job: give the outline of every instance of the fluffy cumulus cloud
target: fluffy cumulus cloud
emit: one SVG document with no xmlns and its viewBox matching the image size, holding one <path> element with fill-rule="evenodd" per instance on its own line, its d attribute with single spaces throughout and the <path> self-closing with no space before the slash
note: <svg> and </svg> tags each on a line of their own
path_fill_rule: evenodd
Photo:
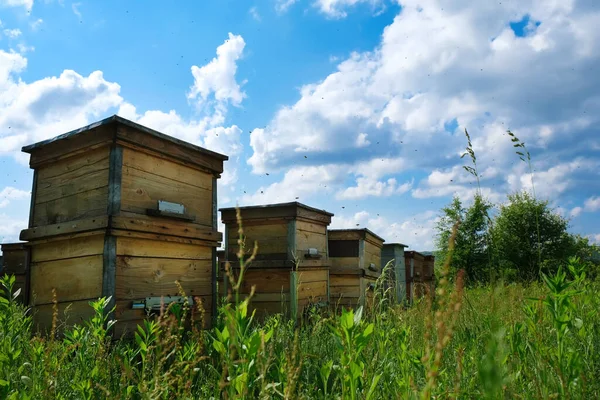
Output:
<svg viewBox="0 0 600 400">
<path fill-rule="evenodd" d="M 532 188 L 528 165 L 520 161 L 506 132 L 510 128 L 526 144 L 533 157 L 535 190 L 542 197 L 561 197 L 581 183 L 598 181 L 598 124 L 600 117 L 600 11 L 591 0 L 499 2 L 471 2 L 464 0 L 400 0 L 402 9 L 382 35 L 380 44 L 371 51 L 352 54 L 338 64 L 335 71 L 320 81 L 302 86 L 296 103 L 281 107 L 266 126 L 252 130 L 250 142 L 253 152 L 247 162 L 256 174 L 279 171 L 296 171 L 299 161 L 317 170 L 325 166 L 331 171 L 337 166 L 353 174 L 354 184 L 341 181 L 336 198 L 381 197 L 409 190 L 416 199 L 457 195 L 471 199 L 477 188 L 476 180 L 461 167 L 470 163 L 468 158 L 459 159 L 466 146 L 465 128 L 469 130 L 476 155 L 482 193 L 494 201 L 503 200 L 507 192 Z M 350 167 L 379 159 L 396 160 L 400 166 L 382 174 L 365 174 Z M 333 15 L 343 15 L 360 1 L 322 0 L 315 3 Z M 429 175 L 412 185 L 405 176 L 417 172 Z M 282 182 L 273 183 L 269 188 L 280 188 L 291 181 L 287 172 Z"/>
<path fill-rule="evenodd" d="M 417 251 L 426 251 L 434 248 L 433 240 L 435 233 L 435 226 L 439 219 L 436 211 L 428 211 L 420 213 L 398 222 L 394 222 L 387 218 L 378 214 L 374 215 L 364 210 L 351 215 L 336 215 L 332 218 L 331 229 L 338 229 L 367 228 L 385 239 L 386 243 L 402 243 Z"/>
<path fill-rule="evenodd" d="M 25 219 L 19 219 L 4 213 L 0 213 L 0 243 L 8 243 L 18 241 L 19 234 L 22 229 L 27 226 L 28 221 Z"/>
<path fill-rule="evenodd" d="M 22 7 L 27 11 L 31 11 L 33 7 L 34 1 L 35 0 L 0 0 L 0 7 Z"/>
<path fill-rule="evenodd" d="M 236 66 L 245 45 L 242 37 L 230 34 L 228 39 L 217 49 L 217 55 L 207 66 L 192 66 L 193 85 L 188 98 L 206 107 L 197 119 L 186 119 L 174 111 L 151 110 L 140 112 L 120 95 L 120 84 L 106 79 L 102 71 L 95 71 L 86 76 L 72 70 L 64 70 L 60 75 L 29 82 L 24 81 L 21 76 L 28 63 L 24 54 L 0 49 L 0 156 L 13 157 L 25 165 L 29 158 L 20 151 L 23 145 L 47 139 L 54 136 L 86 125 L 116 111 L 119 115 L 168 134 L 231 156 L 220 183 L 225 182 L 225 190 L 219 190 L 220 200 L 226 203 L 228 192 L 236 182 L 238 158 L 242 151 L 240 137 L 242 132 L 236 125 L 226 126 L 225 121 L 229 105 L 239 106 L 245 95 L 235 78 Z M 2 213 L 0 217 L 0 239 L 5 236 L 14 240 L 18 232 L 25 224 Z M 5 207 L 12 201 L 26 198 L 30 194 L 7 186 L 0 193 L 0 207 Z"/>
<path fill-rule="evenodd" d="M 335 18 L 343 18 L 347 16 L 347 9 L 357 5 L 361 3 L 366 3 L 372 6 L 374 10 L 381 11 L 384 5 L 384 0 L 316 0 L 314 4 L 320 11 L 330 17 Z"/>
</svg>

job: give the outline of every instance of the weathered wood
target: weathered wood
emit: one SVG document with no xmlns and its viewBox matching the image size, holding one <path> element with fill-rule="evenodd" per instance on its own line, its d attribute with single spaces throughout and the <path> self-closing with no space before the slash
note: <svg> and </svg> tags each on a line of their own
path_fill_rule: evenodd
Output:
<svg viewBox="0 0 600 400">
<path fill-rule="evenodd" d="M 287 246 L 286 250 L 288 255 L 287 259 L 292 261 L 296 263 L 298 259 L 297 254 L 297 240 L 296 221 L 292 220 L 288 222 L 287 229 Z"/>
<path fill-rule="evenodd" d="M 177 243 L 194 245 L 208 247 L 212 247 L 217 246 L 218 242 L 216 241 L 199 240 L 186 237 L 182 237 L 150 233 L 146 233 L 137 231 L 119 230 L 109 230 L 109 234 L 119 237 L 135 238 L 140 239 L 157 241 L 171 243 Z"/>
<path fill-rule="evenodd" d="M 106 298 L 111 297 L 107 307 L 109 311 L 112 310 L 117 299 L 116 292 L 116 254 L 117 238 L 109 234 L 104 237 L 103 261 L 102 280 L 102 297 Z M 109 318 L 113 319 L 114 313 L 111 312 Z"/>
<path fill-rule="evenodd" d="M 109 227 L 108 226 L 108 216 L 101 216 L 97 217 L 56 224 L 41 226 L 22 230 L 20 234 L 20 240 L 30 241 L 43 238 L 46 239 L 51 237 L 97 230 Z"/>
<path fill-rule="evenodd" d="M 159 200 L 163 200 L 177 203 L 185 205 L 186 213 L 195 218 L 195 222 L 209 226 L 212 226 L 212 196 L 211 191 L 184 183 L 170 180 L 161 176 L 152 174 L 147 172 L 125 167 L 123 173 L 122 179 L 121 210 L 131 212 L 142 214 L 146 214 L 146 209 L 156 209 Z"/>
<path fill-rule="evenodd" d="M 169 160 L 162 157 L 145 152 L 141 152 L 126 146 L 123 150 L 123 166 L 127 168 L 131 168 L 157 175 L 172 181 L 178 182 L 198 187 L 207 190 L 212 190 L 212 180 L 216 178 L 211 174 L 183 164 L 179 163 L 175 160 Z"/>
<path fill-rule="evenodd" d="M 44 243 L 33 242 L 31 250 L 31 261 L 35 263 L 40 262 L 57 260 L 70 259 L 93 255 L 99 255 L 103 254 L 104 242 L 104 235 L 96 233 L 94 236 L 86 236 L 75 238 L 68 240 L 57 240 Z"/>
<path fill-rule="evenodd" d="M 130 300 L 153 296 L 179 296 L 178 287 L 175 282 L 179 281 L 187 296 L 211 295 L 212 291 L 211 261 L 207 260 L 163 259 L 136 257 L 118 256 L 116 262 L 116 298 Z"/>
<path fill-rule="evenodd" d="M 218 285 L 217 283 L 219 278 L 218 273 L 217 256 L 217 252 L 216 247 L 212 248 L 211 273 L 211 288 L 212 302 L 211 313 L 215 320 L 211 321 L 212 326 L 216 323 L 217 311 L 217 303 Z"/>
<path fill-rule="evenodd" d="M 290 271 L 290 303 L 291 319 L 296 320 L 298 316 L 298 299 L 299 293 L 298 282 L 297 278 L 298 278 L 296 271 Z"/>
<path fill-rule="evenodd" d="M 306 232 L 319 234 L 324 235 L 326 235 L 328 230 L 326 226 L 324 225 L 300 220 L 296 220 L 296 229 L 301 232 Z"/>
<path fill-rule="evenodd" d="M 34 226 L 34 212 L 36 201 L 37 187 L 38 171 L 34 170 L 33 173 L 32 186 L 30 202 L 30 206 L 28 222 L 28 227 L 30 228 Z"/>
<path fill-rule="evenodd" d="M 109 168 L 109 146 L 107 145 L 102 147 L 90 150 L 84 153 L 69 157 L 53 163 L 45 165 L 36 170 L 41 181 L 48 181 L 52 182 L 54 179 L 63 178 L 62 181 L 66 178 L 77 179 L 91 172 L 97 171 Z"/>
<path fill-rule="evenodd" d="M 92 127 L 88 126 L 51 139 L 28 146 L 23 147 L 22 151 L 26 152 L 31 154 L 30 161 L 30 167 L 35 169 L 44 164 L 48 164 L 98 148 L 105 146 L 112 142 L 114 131 L 110 126 L 100 126 Z"/>
<path fill-rule="evenodd" d="M 173 138 L 141 126 L 133 127 L 121 124 L 117 128 L 117 139 L 122 142 L 130 143 L 137 147 L 145 148 L 157 152 L 165 154 L 172 158 L 181 160 L 189 164 L 208 169 L 219 174 L 223 172 L 223 161 L 228 159 L 227 157 Z"/>
<path fill-rule="evenodd" d="M 102 278 L 103 258 L 102 254 L 82 257 L 31 263 L 31 283 L 30 304 L 35 305 L 52 303 L 52 288 L 56 289 L 58 302 L 81 300 L 100 297 L 102 293 Z"/>
<path fill-rule="evenodd" d="M 109 216 L 118 215 L 121 209 L 122 180 L 123 160 L 123 150 L 121 146 L 113 145 L 110 150 L 109 162 L 110 164 L 108 178 L 108 200 L 107 213 Z"/>
<path fill-rule="evenodd" d="M 319 210 L 297 202 L 283 203 L 259 206 L 239 207 L 243 221 L 254 219 L 262 220 L 265 218 L 291 218 L 295 219 L 302 218 L 308 221 L 316 221 L 328 225 L 331 221 L 332 214 L 323 210 Z M 224 208 L 220 209 L 223 223 L 232 222 L 236 220 L 236 208 Z"/>
<path fill-rule="evenodd" d="M 304 283 L 298 283 L 297 290 L 297 298 L 300 299 L 316 298 L 318 302 L 319 301 L 325 300 L 327 296 L 327 280 L 321 280 L 323 281 Z"/>
<path fill-rule="evenodd" d="M 105 163 L 98 163 L 84 166 L 74 171 L 53 177 L 43 179 L 38 176 L 38 182 L 36 196 L 36 204 L 38 204 L 89 191 L 105 186 L 108 179 L 109 171 L 108 159 Z M 62 161 L 64 163 L 70 161 L 70 159 Z"/>
<path fill-rule="evenodd" d="M 157 218 L 139 214 L 122 212 L 120 216 L 113 217 L 111 227 L 116 229 L 151 233 L 155 233 L 163 235 L 183 237 L 213 242 L 222 240 L 222 234 L 206 225 L 172 220 L 165 218 Z"/>
<path fill-rule="evenodd" d="M 4 243 L 0 244 L 0 248 L 2 252 L 2 260 L 3 268 L 0 268 L 2 273 L 18 275 L 26 273 L 28 267 L 27 260 L 28 250 L 25 243 Z"/>
<path fill-rule="evenodd" d="M 82 325 L 94 315 L 94 310 L 89 304 L 90 301 L 97 300 L 97 297 L 83 300 L 68 302 L 60 302 L 57 304 L 58 308 L 57 321 L 57 333 L 60 334 L 77 324 Z M 53 304 L 45 304 L 43 305 L 37 305 L 33 311 L 33 328 L 34 332 L 38 332 L 44 334 L 49 334 L 52 325 L 53 311 Z"/>
<path fill-rule="evenodd" d="M 167 242 L 155 240 L 129 238 L 125 237 L 119 237 L 117 241 L 117 255 L 144 257 L 183 259 L 208 260 L 212 259 L 212 252 L 210 247 L 190 244 L 185 244 L 173 242 Z"/>
<path fill-rule="evenodd" d="M 102 216 L 106 214 L 106 210 L 108 197 L 108 186 L 104 186 L 99 188 L 49 201 L 44 203 L 39 203 L 34 206 L 34 210 L 33 227 L 56 224 L 75 220 Z"/>
</svg>

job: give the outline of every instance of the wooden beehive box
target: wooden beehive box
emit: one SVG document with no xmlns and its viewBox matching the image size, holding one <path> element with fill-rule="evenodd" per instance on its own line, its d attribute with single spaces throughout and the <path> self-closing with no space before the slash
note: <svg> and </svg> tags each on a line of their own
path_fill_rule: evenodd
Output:
<svg viewBox="0 0 600 400">
<path fill-rule="evenodd" d="M 423 269 L 425 258 L 424 254 L 414 251 L 405 251 L 406 278 L 407 294 L 407 300 L 411 303 L 417 298 L 423 295 L 422 283 Z"/>
<path fill-rule="evenodd" d="M 385 240 L 367 229 L 345 229 L 343 230 L 328 230 L 329 253 L 331 261 L 330 278 L 330 290 L 331 300 L 334 305 L 348 306 L 353 307 L 361 304 L 373 294 L 372 287 L 381 274 L 381 249 Z"/>
<path fill-rule="evenodd" d="M 249 294 L 252 286 L 255 285 L 255 294 L 251 302 L 251 309 L 256 310 L 258 317 L 276 313 L 300 317 L 306 305 L 327 302 L 329 297 L 329 265 L 327 238 L 327 227 L 331 221 L 333 214 L 297 202 L 240 208 L 246 251 L 251 254 L 255 240 L 258 244 L 258 255 L 245 272 L 241 291 L 242 299 Z M 235 208 L 221 209 L 222 221 L 225 225 L 225 256 L 229 263 L 235 276 L 239 276 L 239 264 L 236 254 L 239 250 L 238 241 L 238 227 Z M 223 295 L 229 292 L 230 287 L 227 276 L 223 273 Z"/>
<path fill-rule="evenodd" d="M 116 334 L 133 329 L 146 315 L 145 310 L 132 308 L 134 303 L 143 302 L 147 297 L 178 296 L 176 280 L 180 282 L 187 296 L 196 296 L 203 301 L 209 325 L 213 310 L 216 279 L 216 249 L 222 237 L 217 230 L 217 180 L 222 172 L 225 156 L 179 140 L 119 117 L 114 116 L 46 141 L 24 147 L 23 151 L 30 154 L 30 166 L 34 172 L 29 228 L 21 232 L 21 240 L 29 241 L 31 279 L 30 304 L 35 306 L 34 321 L 42 330 L 49 326 L 52 315 L 52 288 L 56 290 L 60 313 L 70 305 L 70 322 L 78 322 L 92 314 L 88 302 L 102 296 L 111 296 L 116 309 Z"/>
<path fill-rule="evenodd" d="M 2 265 L 0 268 L 0 276 L 9 275 L 15 275 L 15 282 L 13 288 L 13 293 L 20 289 L 21 291 L 17 299 L 19 301 L 27 304 L 28 300 L 29 282 L 29 251 L 25 243 L 1 243 L 2 257 Z"/>
<path fill-rule="evenodd" d="M 388 281 L 395 295 L 397 303 L 401 303 L 405 301 L 407 292 L 406 283 L 406 266 L 404 254 L 404 251 L 407 246 L 400 243 L 385 243 L 382 248 L 381 263 L 383 269 L 386 265 L 391 262 L 391 265 L 389 271 L 390 275 Z"/>
</svg>

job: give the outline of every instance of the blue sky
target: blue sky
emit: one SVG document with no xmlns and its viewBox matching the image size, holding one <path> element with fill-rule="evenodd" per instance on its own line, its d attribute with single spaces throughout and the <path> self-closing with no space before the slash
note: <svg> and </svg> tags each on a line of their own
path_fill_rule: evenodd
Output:
<svg viewBox="0 0 600 400">
<path fill-rule="evenodd" d="M 463 170 L 460 155 L 466 144 L 463 131 L 468 128 L 477 152 L 484 194 L 497 203 L 506 201 L 506 193 L 532 187 L 526 166 L 518 160 L 505 133 L 508 127 L 528 144 L 534 160 L 536 192 L 571 221 L 571 230 L 600 243 L 600 7 L 592 0 L 532 1 L 492 3 L 461 0 L 262 0 L 181 1 L 176 3 L 153 1 L 0 0 L 0 242 L 14 241 L 27 222 L 32 175 L 20 146 L 60 134 L 116 113 L 153 128 L 231 156 L 219 187 L 219 206 L 261 204 L 297 200 L 335 213 L 333 227 L 369 227 L 390 242 L 402 241 L 418 251 L 431 249 L 438 211 L 456 193 L 468 203 L 475 191 L 473 179 Z"/>
</svg>

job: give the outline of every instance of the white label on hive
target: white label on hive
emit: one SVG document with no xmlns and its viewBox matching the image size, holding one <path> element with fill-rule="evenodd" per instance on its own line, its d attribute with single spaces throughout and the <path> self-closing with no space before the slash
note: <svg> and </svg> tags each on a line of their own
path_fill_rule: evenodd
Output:
<svg viewBox="0 0 600 400">
<path fill-rule="evenodd" d="M 184 214 L 184 206 L 181 204 L 169 202 L 161 200 L 159 200 L 158 203 L 158 207 L 159 211 L 173 213 L 180 214 Z"/>
</svg>

